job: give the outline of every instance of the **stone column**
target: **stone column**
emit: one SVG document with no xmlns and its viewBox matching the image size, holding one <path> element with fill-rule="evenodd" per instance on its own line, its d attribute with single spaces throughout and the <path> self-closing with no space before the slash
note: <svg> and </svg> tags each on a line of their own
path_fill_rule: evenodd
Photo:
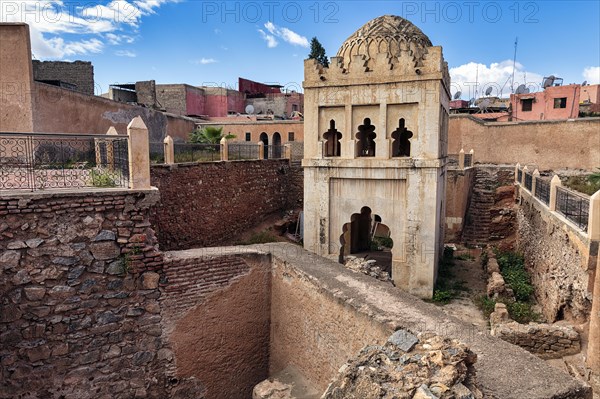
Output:
<svg viewBox="0 0 600 399">
<path fill-rule="evenodd" d="M 600 189 L 590 197 L 590 202 L 588 222 L 588 236 L 590 240 L 595 241 L 600 241 Z"/>
<path fill-rule="evenodd" d="M 226 138 L 224 136 L 220 141 L 220 157 L 221 161 L 228 161 L 228 142 Z"/>
<path fill-rule="evenodd" d="M 520 184 L 519 180 L 518 179 L 518 172 L 520 168 L 520 164 L 518 162 L 515 167 L 515 171 L 514 178 L 515 182 L 518 182 Z"/>
<path fill-rule="evenodd" d="M 471 163 L 470 165 L 471 167 L 474 166 L 475 162 L 474 161 L 474 149 L 471 149 L 469 153 L 470 153 L 471 157 Z"/>
<path fill-rule="evenodd" d="M 264 148 L 264 144 L 263 142 L 259 140 L 257 144 L 259 146 L 258 149 L 258 154 L 259 154 L 258 158 L 259 160 L 263 160 L 265 159 Z"/>
<path fill-rule="evenodd" d="M 522 181 L 521 179 L 520 183 L 526 190 L 525 185 L 525 181 L 526 175 L 528 171 L 528 168 L 529 167 L 525 166 L 522 171 Z"/>
<path fill-rule="evenodd" d="M 130 188 L 143 190 L 151 188 L 150 181 L 149 137 L 148 136 L 148 130 L 141 117 L 137 116 L 129 124 L 127 128 L 128 134 L 129 169 L 130 179 Z"/>
<path fill-rule="evenodd" d="M 556 174 L 552 179 L 550 185 L 550 190 L 549 207 L 550 211 L 556 211 L 557 188 L 557 187 L 562 186 L 562 184 L 560 178 Z"/>
<path fill-rule="evenodd" d="M 175 163 L 174 158 L 174 144 L 173 139 L 168 134 L 163 141 L 164 145 L 164 163 L 169 165 Z"/>
<path fill-rule="evenodd" d="M 464 149 L 461 149 L 459 153 L 458 158 L 459 169 L 463 170 L 465 167 L 465 154 Z"/>
<path fill-rule="evenodd" d="M 538 177 L 539 179 L 540 174 L 538 169 L 535 169 L 532 175 L 532 186 L 531 193 L 535 198 L 536 186 L 536 181 Z"/>
</svg>

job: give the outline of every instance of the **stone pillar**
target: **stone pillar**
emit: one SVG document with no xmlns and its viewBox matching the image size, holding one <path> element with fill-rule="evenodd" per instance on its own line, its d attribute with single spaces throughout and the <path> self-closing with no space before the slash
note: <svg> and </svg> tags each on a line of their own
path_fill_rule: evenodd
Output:
<svg viewBox="0 0 600 399">
<path fill-rule="evenodd" d="M 520 184 L 519 180 L 518 179 L 518 172 L 520 169 L 520 165 L 518 162 L 515 167 L 514 178 L 515 182 L 519 183 Z"/>
<path fill-rule="evenodd" d="M 226 138 L 224 136 L 220 141 L 220 157 L 221 161 L 228 161 L 228 142 Z"/>
<path fill-rule="evenodd" d="M 529 171 L 527 166 L 525 166 L 522 171 L 522 178 L 520 182 L 520 183 L 525 189 L 525 180 L 527 172 Z"/>
<path fill-rule="evenodd" d="M 284 147 L 284 158 L 289 160 L 291 163 L 292 159 L 292 154 L 291 145 L 289 144 L 285 144 Z"/>
<path fill-rule="evenodd" d="M 259 146 L 258 149 L 258 154 L 259 154 L 258 158 L 259 160 L 263 160 L 265 159 L 264 148 L 264 144 L 263 142 L 259 140 L 257 144 Z"/>
<path fill-rule="evenodd" d="M 596 378 L 600 379 L 600 255 L 598 259 L 594 275 L 595 275 L 593 291 L 593 300 L 590 318 L 588 343 L 586 364 L 592 371 Z M 599 191 L 594 194 L 596 197 L 596 202 L 598 202 L 598 195 L 600 191 Z"/>
<path fill-rule="evenodd" d="M 474 161 L 474 149 L 471 149 L 469 153 L 470 153 L 471 157 L 471 162 L 470 166 L 474 166 L 475 162 Z"/>
<path fill-rule="evenodd" d="M 129 185 L 131 189 L 139 189 L 143 190 L 151 188 L 150 181 L 149 137 L 148 130 L 141 117 L 137 116 L 127 126 L 128 138 L 129 167 L 130 181 Z"/>
<path fill-rule="evenodd" d="M 557 188 L 558 186 L 562 186 L 562 184 L 560 178 L 556 174 L 552 179 L 550 185 L 550 190 L 549 207 L 550 211 L 556 211 Z"/>
<path fill-rule="evenodd" d="M 465 167 L 465 154 L 464 149 L 461 148 L 460 153 L 459 151 L 458 159 L 459 169 L 463 170 Z"/>
<path fill-rule="evenodd" d="M 164 163 L 169 165 L 175 163 L 174 156 L 174 144 L 173 139 L 168 134 L 163 141 L 164 145 Z"/>
<path fill-rule="evenodd" d="M 538 169 L 536 168 L 533 173 L 532 176 L 532 186 L 531 193 L 534 197 L 535 196 L 536 188 L 536 181 L 538 177 L 539 179 L 540 174 Z"/>
<path fill-rule="evenodd" d="M 588 236 L 590 240 L 595 241 L 600 241 L 600 189 L 590 197 L 590 202 L 588 222 Z"/>
</svg>

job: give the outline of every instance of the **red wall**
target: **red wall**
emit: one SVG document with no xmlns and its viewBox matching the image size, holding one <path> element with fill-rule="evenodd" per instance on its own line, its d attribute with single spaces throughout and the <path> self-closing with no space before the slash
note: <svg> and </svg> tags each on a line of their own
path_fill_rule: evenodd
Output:
<svg viewBox="0 0 600 399">
<path fill-rule="evenodd" d="M 186 111 L 187 115 L 206 115 L 205 108 L 205 104 L 206 102 L 205 97 L 203 92 L 199 90 L 192 90 L 186 89 Z"/>
<path fill-rule="evenodd" d="M 252 94 L 260 94 L 279 93 L 281 92 L 279 88 L 273 88 L 265 84 L 246 79 L 242 78 L 239 78 L 239 85 L 238 90 L 243 93 Z"/>
</svg>

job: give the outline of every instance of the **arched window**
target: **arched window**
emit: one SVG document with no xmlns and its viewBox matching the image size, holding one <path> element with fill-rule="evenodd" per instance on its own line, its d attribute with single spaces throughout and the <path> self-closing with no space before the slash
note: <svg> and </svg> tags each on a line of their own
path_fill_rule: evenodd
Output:
<svg viewBox="0 0 600 399">
<path fill-rule="evenodd" d="M 357 146 L 358 152 L 357 156 L 362 157 L 374 157 L 376 148 L 375 137 L 376 139 L 375 127 L 371 123 L 370 118 L 365 118 L 363 124 L 359 126 L 357 134 L 356 132 Z"/>
<path fill-rule="evenodd" d="M 330 121 L 330 127 L 328 131 L 323 134 L 323 138 L 327 141 L 325 141 L 324 156 L 327 157 L 339 157 L 341 154 L 341 145 L 340 140 L 342 135 L 335 127 L 335 122 L 332 118 Z"/>
<path fill-rule="evenodd" d="M 401 118 L 399 121 L 399 125 L 397 129 L 393 132 L 391 136 L 393 140 L 392 147 L 392 157 L 410 157 L 411 153 L 411 144 L 410 140 L 414 134 L 405 127 L 405 119 Z"/>
</svg>

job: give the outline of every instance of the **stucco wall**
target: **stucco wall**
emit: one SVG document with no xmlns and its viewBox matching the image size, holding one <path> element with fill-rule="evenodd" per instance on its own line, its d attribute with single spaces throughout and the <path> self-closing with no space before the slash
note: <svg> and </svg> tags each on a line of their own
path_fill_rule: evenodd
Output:
<svg viewBox="0 0 600 399">
<path fill-rule="evenodd" d="M 475 169 L 469 168 L 464 170 L 452 169 L 447 169 L 446 192 L 445 232 L 445 238 L 446 242 L 456 242 L 460 240 L 468 207 L 470 202 L 472 188 L 474 183 Z"/>
<path fill-rule="evenodd" d="M 477 119 L 464 115 L 451 115 L 449 122 L 449 153 L 458 154 L 462 147 L 466 152 L 474 148 L 474 161 L 482 163 L 509 164 L 536 164 L 541 169 L 550 169 L 573 168 L 594 169 L 600 165 L 600 118 L 584 118 L 567 121 L 545 121 L 485 123 Z"/>
<path fill-rule="evenodd" d="M 288 142 L 290 137 L 289 133 L 294 132 L 294 141 L 304 142 L 304 125 L 302 121 L 278 121 L 270 122 L 266 121 L 248 122 L 230 122 L 224 121 L 222 122 L 210 122 L 202 123 L 201 126 L 209 126 L 222 127 L 225 134 L 232 134 L 236 136 L 233 140 L 242 142 L 246 142 L 246 133 L 250 133 L 250 141 L 254 143 L 259 141 L 261 133 L 266 133 L 268 137 L 268 143 L 273 144 L 273 137 L 276 132 L 280 134 L 282 144 Z"/>
</svg>

